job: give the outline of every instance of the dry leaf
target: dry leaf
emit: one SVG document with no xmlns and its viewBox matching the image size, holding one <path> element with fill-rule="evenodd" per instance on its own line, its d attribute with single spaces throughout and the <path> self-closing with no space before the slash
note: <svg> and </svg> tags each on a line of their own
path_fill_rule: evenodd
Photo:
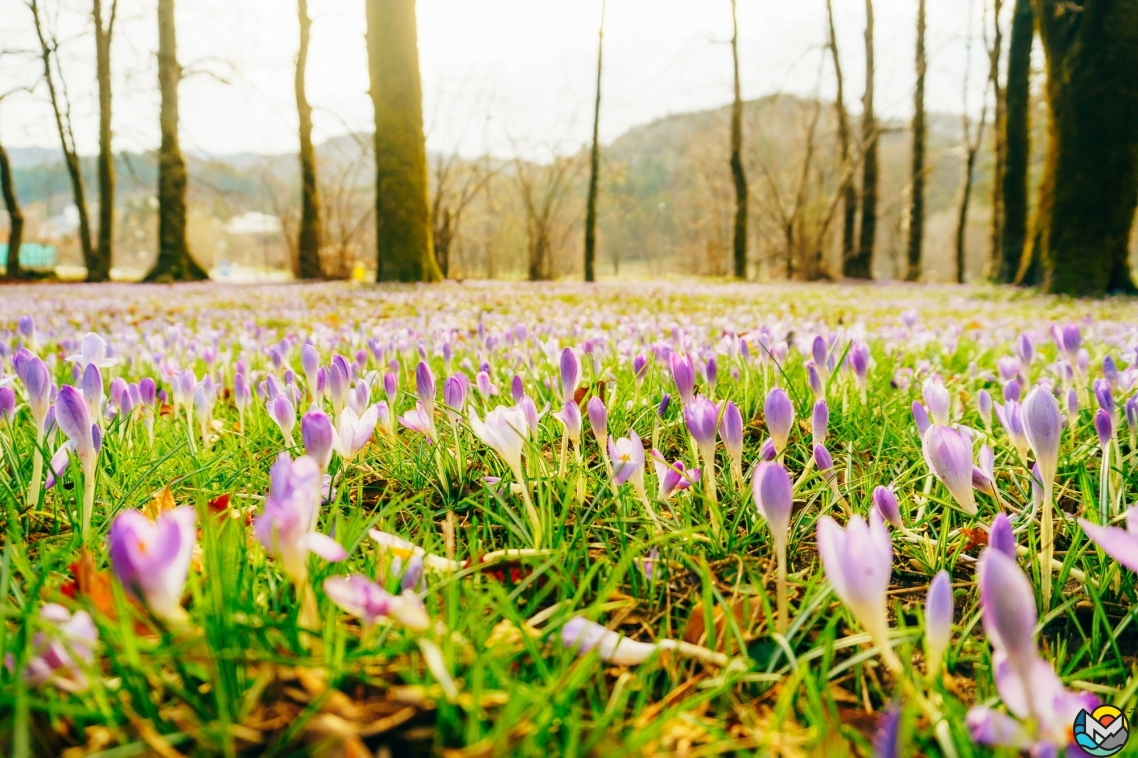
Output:
<svg viewBox="0 0 1138 758">
<path fill-rule="evenodd" d="M 154 495 L 149 503 L 145 506 L 144 511 L 145 515 L 152 521 L 156 521 L 159 515 L 166 511 L 172 511 L 176 506 L 174 498 L 168 485 L 159 492 Z"/>
</svg>

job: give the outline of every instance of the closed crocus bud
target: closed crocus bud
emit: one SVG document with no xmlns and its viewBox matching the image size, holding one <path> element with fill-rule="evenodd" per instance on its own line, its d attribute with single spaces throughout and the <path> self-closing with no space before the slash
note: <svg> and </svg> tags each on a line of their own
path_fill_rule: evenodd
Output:
<svg viewBox="0 0 1138 758">
<path fill-rule="evenodd" d="M 267 403 L 268 414 L 280 429 L 285 439 L 291 444 L 293 440 L 292 434 L 296 421 L 296 414 L 295 407 L 284 394 L 280 394 Z"/>
<path fill-rule="evenodd" d="M 28 340 L 32 340 L 34 335 L 34 321 L 31 315 L 26 314 L 18 317 L 17 322 L 17 329 L 22 338 Z"/>
<path fill-rule="evenodd" d="M 819 399 L 823 398 L 825 394 L 825 390 L 821 376 L 815 363 L 811 361 L 807 363 L 807 371 L 808 383 L 814 398 Z"/>
<path fill-rule="evenodd" d="M 648 362 L 647 358 L 643 355 L 637 355 L 633 360 L 633 369 L 634 379 L 638 387 L 642 384 L 647 374 Z"/>
<path fill-rule="evenodd" d="M 234 403 L 240 412 L 243 412 L 250 406 L 252 397 L 244 374 L 237 374 L 234 378 L 233 393 Z"/>
<path fill-rule="evenodd" d="M 859 344 L 852 347 L 849 356 L 849 365 L 854 374 L 859 386 L 864 386 L 867 375 L 869 365 L 870 353 L 868 346 L 863 344 Z"/>
<path fill-rule="evenodd" d="M 695 372 L 693 362 L 689 356 L 681 356 L 674 352 L 669 355 L 669 365 L 675 386 L 682 403 L 686 405 L 691 402 L 694 391 L 695 379 Z"/>
<path fill-rule="evenodd" d="M 608 435 L 607 424 L 607 409 L 602 399 L 596 396 L 592 396 L 587 403 L 587 411 L 590 427 L 600 446 L 604 449 L 607 444 Z"/>
<path fill-rule="evenodd" d="M 1119 371 L 1112 355 L 1106 355 L 1102 362 L 1102 372 L 1105 379 L 1113 388 L 1117 388 L 1119 384 Z"/>
<path fill-rule="evenodd" d="M 1019 401 L 1021 396 L 1022 386 L 1018 379 L 1013 378 L 1004 383 L 1002 390 L 1002 394 L 1005 401 Z"/>
<path fill-rule="evenodd" d="M 476 376 L 476 386 L 483 399 L 487 399 L 491 396 L 493 387 L 492 386 L 489 374 L 485 371 L 479 371 Z"/>
<path fill-rule="evenodd" d="M 769 392 L 764 403 L 764 414 L 769 432 L 777 453 L 781 454 L 787 445 L 794 420 L 794 407 L 786 391 L 781 388 L 777 387 Z"/>
<path fill-rule="evenodd" d="M 886 486 L 879 485 L 874 488 L 872 498 L 875 508 L 886 522 L 899 529 L 904 528 L 899 508 L 899 504 L 892 485 Z"/>
<path fill-rule="evenodd" d="M 461 414 L 465 406 L 467 390 L 467 381 L 465 376 L 457 375 L 446 379 L 443 390 L 444 402 L 448 410 L 456 414 Z"/>
<path fill-rule="evenodd" d="M 432 371 L 425 361 L 420 361 L 417 366 L 415 374 L 416 382 L 416 391 L 419 399 L 428 410 L 433 407 L 436 396 L 436 385 L 435 378 Z"/>
<path fill-rule="evenodd" d="M 23 381 L 27 392 L 29 408 L 37 425 L 37 429 L 41 434 L 45 428 L 45 422 L 48 411 L 51 406 L 51 397 L 53 386 L 49 370 L 43 360 L 34 356 L 28 360 L 24 369 Z"/>
<path fill-rule="evenodd" d="M 670 402 L 670 394 L 665 393 L 661 399 L 657 407 L 657 416 L 662 419 L 666 416 Z"/>
<path fill-rule="evenodd" d="M 122 396 L 129 392 L 128 385 L 125 379 L 121 377 L 116 377 L 111 383 L 109 389 L 109 396 L 113 405 L 121 410 Z"/>
<path fill-rule="evenodd" d="M 760 446 L 759 456 L 761 460 L 768 461 L 773 461 L 777 456 L 777 451 L 774 443 L 771 438 L 766 438 Z"/>
<path fill-rule="evenodd" d="M 829 411 L 828 405 L 824 399 L 820 399 L 815 403 L 812 413 L 812 440 L 815 445 L 825 444 L 828 434 Z"/>
<path fill-rule="evenodd" d="M 511 381 L 511 395 L 514 403 L 519 404 L 526 395 L 523 381 L 520 375 L 515 374 Z"/>
<path fill-rule="evenodd" d="M 11 424 L 14 421 L 16 400 L 14 391 L 9 387 L 0 387 L 0 422 Z"/>
<path fill-rule="evenodd" d="M 1025 435 L 1036 457 L 1044 483 L 1048 484 L 1054 481 L 1057 473 L 1059 445 L 1064 422 L 1058 404 L 1049 387 L 1042 385 L 1034 388 L 1029 394 L 1023 405 L 1023 423 Z"/>
<path fill-rule="evenodd" d="M 827 448 L 821 444 L 817 444 L 813 446 L 813 457 L 815 465 L 821 473 L 825 473 L 834 467 L 833 460 L 831 455 Z"/>
<path fill-rule="evenodd" d="M 715 455 L 715 442 L 718 429 L 719 409 L 717 405 L 700 395 L 693 398 L 684 408 L 685 425 L 699 449 L 702 457 L 706 460 L 710 460 Z"/>
<path fill-rule="evenodd" d="M 924 382 L 922 392 L 923 398 L 934 423 L 947 427 L 950 423 L 951 402 L 949 393 L 942 383 L 929 379 Z"/>
<path fill-rule="evenodd" d="M 1022 332 L 1017 339 L 1016 350 L 1018 356 L 1021 362 L 1025 365 L 1030 365 L 1033 361 L 1035 350 L 1034 343 L 1030 335 Z"/>
<path fill-rule="evenodd" d="M 991 396 L 986 389 L 982 389 L 978 394 L 977 400 L 979 413 L 986 429 L 990 432 L 991 428 L 992 404 L 992 400 Z"/>
<path fill-rule="evenodd" d="M 1004 427 L 1012 443 L 1022 460 L 1026 461 L 1029 445 L 1024 429 L 1022 406 L 1016 401 L 1008 401 L 1002 406 L 997 405 L 995 408 L 997 416 Z"/>
<path fill-rule="evenodd" d="M 1015 560 L 1001 551 L 988 549 L 982 553 L 978 562 L 978 569 L 983 623 L 986 634 L 997 653 L 1007 657 L 1014 667 L 1021 671 L 1030 671 L 1036 656 L 1034 633 L 1037 618 L 1035 596 L 1031 583 L 1017 565 Z"/>
<path fill-rule="evenodd" d="M 315 408 L 304 415 L 301 422 L 301 436 L 306 453 L 316 461 L 321 471 L 327 470 L 333 451 L 337 445 L 336 432 L 329 417 L 321 411 Z"/>
<path fill-rule="evenodd" d="M 564 403 L 571 402 L 580 379 L 581 369 L 581 363 L 575 352 L 571 348 L 567 347 L 562 350 L 560 359 L 561 397 Z"/>
<path fill-rule="evenodd" d="M 1124 415 L 1126 423 L 1131 434 L 1138 432 L 1138 395 L 1129 397 L 1124 405 Z"/>
<path fill-rule="evenodd" d="M 396 374 L 392 372 L 386 372 L 383 378 L 383 382 L 385 395 L 389 404 L 394 408 L 398 389 L 398 382 Z"/>
<path fill-rule="evenodd" d="M 709 390 L 709 394 L 714 395 L 715 390 L 717 383 L 717 358 L 713 355 L 707 359 L 705 374 Z"/>
<path fill-rule="evenodd" d="M 97 364 L 91 363 L 84 369 L 81 381 L 81 390 L 92 420 L 98 423 L 102 416 L 102 410 L 105 398 L 103 379 Z M 192 400 L 193 387 L 191 386 L 189 394 Z"/>
<path fill-rule="evenodd" d="M 1113 413 L 1114 409 L 1114 401 L 1110 383 L 1103 379 L 1096 379 L 1093 383 L 1093 391 L 1096 401 L 1100 408 L 1108 412 Z"/>
<path fill-rule="evenodd" d="M 1077 361 L 1077 357 L 1081 344 L 1081 333 L 1077 325 L 1073 323 L 1068 323 L 1062 330 L 1062 343 L 1064 351 L 1068 354 L 1069 358 L 1074 365 Z"/>
<path fill-rule="evenodd" d="M 793 502 L 793 488 L 788 471 L 779 463 L 760 462 L 756 467 L 752 479 L 752 493 L 754 503 L 759 513 L 768 524 L 775 544 L 784 547 L 789 534 L 789 525 Z"/>
<path fill-rule="evenodd" d="M 108 534 L 109 550 L 112 569 L 126 592 L 144 602 L 154 615 L 167 621 L 178 621 L 185 618 L 186 614 L 180 603 L 194 548 L 196 514 L 192 507 L 182 506 L 161 513 L 153 523 L 139 511 L 127 510 L 115 517 Z"/>
<path fill-rule="evenodd" d="M 501 406 L 488 412 L 484 421 L 472 411 L 469 418 L 470 425 L 474 434 L 498 454 L 510 468 L 519 484 L 524 481 L 521 463 L 523 450 L 530 435 L 530 427 L 524 411 L 518 407 L 507 407 Z"/>
<path fill-rule="evenodd" d="M 1066 396 L 1066 403 L 1068 415 L 1072 422 L 1073 423 L 1078 414 L 1080 407 L 1078 393 L 1074 387 L 1068 389 Z"/>
<path fill-rule="evenodd" d="M 719 433 L 729 456 L 733 463 L 738 460 L 741 466 L 743 447 L 743 421 L 740 411 L 732 401 L 727 401 L 724 405 Z"/>
<path fill-rule="evenodd" d="M 923 450 L 925 459 L 930 469 L 946 486 L 962 510 L 972 516 L 977 512 L 973 489 L 973 462 L 971 442 L 965 435 L 954 428 L 943 426 L 934 426 L 929 428 L 923 439 Z"/>
<path fill-rule="evenodd" d="M 817 529 L 817 544 L 826 577 L 829 579 L 835 593 L 846 605 L 882 650 L 887 660 L 892 656 L 891 667 L 900 670 L 900 664 L 895 658 L 888 640 L 888 625 L 886 595 L 892 571 L 892 545 L 890 536 L 879 513 L 871 511 L 868 525 L 859 515 L 852 516 L 843 530 L 829 515 L 819 518 Z"/>
<path fill-rule="evenodd" d="M 301 364 L 308 383 L 310 392 L 315 392 L 316 374 L 319 368 L 319 358 L 315 348 L 311 343 L 307 343 L 302 347 L 301 356 Z"/>
<path fill-rule="evenodd" d="M 1109 446 L 1114 434 L 1113 423 L 1110 413 L 1101 408 L 1096 413 L 1094 420 L 1094 425 L 1099 439 L 1100 447 L 1105 451 Z"/>
<path fill-rule="evenodd" d="M 914 401 L 911 408 L 912 414 L 919 436 L 923 438 L 931 423 L 924 406 L 918 401 Z"/>
<path fill-rule="evenodd" d="M 657 651 L 657 645 L 632 640 L 606 628 L 600 624 L 581 617 L 574 617 L 562 627 L 562 641 L 566 648 L 575 650 L 580 657 L 595 650 L 602 661 L 623 666 L 635 666 L 647 660 Z"/>
<path fill-rule="evenodd" d="M 579 406 L 570 399 L 563 407 L 560 411 L 554 412 L 552 415 L 564 425 L 566 434 L 573 443 L 579 443 L 582 429 L 582 419 Z"/>
<path fill-rule="evenodd" d="M 999 512 L 993 520 L 990 526 L 988 538 L 988 546 L 993 550 L 1003 553 L 1014 560 L 1016 556 L 1016 542 L 1010 521 L 1005 514 Z"/>
<path fill-rule="evenodd" d="M 927 671 L 931 677 L 939 674 L 941 661 L 950 641 L 953 619 L 953 595 L 950 575 L 942 569 L 935 576 L 929 586 L 925 606 L 925 646 L 928 663 Z"/>
<path fill-rule="evenodd" d="M 350 378 L 346 367 L 346 363 L 341 356 L 334 356 L 333 361 L 327 372 L 327 387 L 334 411 L 337 415 L 346 404 L 350 383 Z M 341 358 L 338 362 L 335 358 Z"/>
</svg>

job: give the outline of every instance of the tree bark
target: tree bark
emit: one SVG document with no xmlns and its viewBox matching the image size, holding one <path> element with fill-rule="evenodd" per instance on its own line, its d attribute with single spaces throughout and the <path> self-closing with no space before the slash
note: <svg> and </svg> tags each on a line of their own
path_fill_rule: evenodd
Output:
<svg viewBox="0 0 1138 758">
<path fill-rule="evenodd" d="M 730 163 L 736 194 L 736 210 L 734 224 L 733 251 L 733 268 L 734 276 L 739 279 L 746 279 L 747 273 L 748 186 L 741 155 L 742 151 L 742 106 L 738 54 L 738 31 L 736 9 L 736 0 L 732 0 L 731 6 L 732 12 L 733 34 L 731 42 L 734 78 L 734 97 L 731 114 L 731 127 L 730 144 L 731 152 Z"/>
<path fill-rule="evenodd" d="M 861 223 L 856 255 L 846 261 L 844 273 L 846 277 L 856 279 L 872 279 L 872 259 L 875 246 L 879 160 L 878 153 L 878 132 L 874 108 L 874 24 L 872 0 L 866 0 L 866 26 L 865 35 L 866 57 L 866 85 L 863 99 L 862 138 L 866 148 L 863 161 Z"/>
<path fill-rule="evenodd" d="M 9 217 L 9 230 L 6 269 L 6 276 L 11 279 L 23 278 L 24 274 L 20 265 L 19 253 L 21 245 L 24 220 L 14 187 L 9 156 L 1 143 L 0 146 L 0 194 L 3 198 Z"/>
<path fill-rule="evenodd" d="M 1003 128 L 1005 151 L 1003 178 L 1003 226 L 998 264 L 995 268 L 995 280 L 1000 283 L 1010 283 L 1016 278 L 1027 237 L 1028 201 L 1028 171 L 1030 156 L 1030 78 L 1031 55 L 1034 35 L 1034 18 L 1031 7 L 1031 0 L 1016 0 L 1010 36 L 1006 86 L 1004 92 L 1005 111 Z"/>
<path fill-rule="evenodd" d="M 117 10 L 117 0 L 111 0 L 108 19 L 104 20 L 101 0 L 93 0 L 92 14 L 94 23 L 96 51 L 96 69 L 99 105 L 99 144 L 98 167 L 99 199 L 99 226 L 97 243 L 93 261 L 88 266 L 87 282 L 99 282 L 109 280 L 113 259 L 113 243 L 115 188 L 115 176 L 111 126 L 112 102 L 110 50 Z"/>
<path fill-rule="evenodd" d="M 988 269 L 988 275 L 992 280 L 997 278 L 1003 251 L 1004 177 L 1006 167 L 1006 100 L 999 73 L 1002 53 L 1002 28 L 1000 24 L 1000 16 L 1003 4 L 1002 0 L 993 0 L 993 22 L 994 28 L 993 43 L 989 51 L 989 82 L 994 94 L 993 130 L 994 134 L 994 158 L 991 205 L 992 209 L 991 246 Z"/>
<path fill-rule="evenodd" d="M 155 265 L 146 277 L 146 282 L 205 280 L 207 275 L 190 254 L 186 236 L 186 200 L 187 172 L 178 137 L 178 88 L 183 71 L 177 60 L 175 12 L 174 0 L 158 0 L 157 6 L 158 28 L 158 74 L 161 99 L 160 110 L 160 144 L 158 154 L 158 255 Z"/>
<path fill-rule="evenodd" d="M 585 233 L 584 276 L 586 282 L 595 282 L 596 232 L 597 199 L 599 174 L 599 117 L 601 102 L 601 85 L 605 2 L 602 0 L 601 21 L 598 33 L 598 43 L 596 91 L 590 162 L 590 174 L 587 198 Z"/>
<path fill-rule="evenodd" d="M 373 102 L 375 118 L 377 281 L 438 281 L 442 275 L 434 256 L 428 197 L 427 168 L 417 38 L 415 0 L 366 0 L 370 92 Z"/>
<path fill-rule="evenodd" d="M 1048 107 L 1051 118 L 1044 184 L 1049 190 L 1049 203 L 1041 209 L 1039 224 L 1044 290 L 1083 296 L 1135 290 L 1128 262 L 1128 243 L 1138 197 L 1138 57 L 1138 3 L 1133 0 L 1084 0 L 1081 5 L 1057 0 L 1033 0 L 1046 58 Z"/>
<path fill-rule="evenodd" d="M 299 44 L 295 74 L 295 91 L 299 120 L 299 157 L 301 174 L 302 206 L 297 248 L 297 274 L 299 279 L 318 279 L 323 277 L 323 269 L 320 257 L 323 239 L 323 230 L 315 151 L 312 139 L 312 110 L 306 95 L 306 71 L 311 25 L 307 7 L 307 0 L 298 0 Z"/>
<path fill-rule="evenodd" d="M 37 0 L 28 0 L 29 7 L 32 12 L 35 28 L 41 48 L 41 58 L 44 70 L 44 76 L 63 153 L 65 166 L 70 180 L 73 198 L 79 217 L 78 235 L 84 263 L 88 271 L 98 270 L 91 239 L 89 215 L 80 161 L 77 152 L 71 121 L 70 99 L 67 95 L 66 84 L 60 76 L 62 92 L 57 88 L 51 60 L 59 43 L 46 31 Z"/>
<path fill-rule="evenodd" d="M 907 280 L 918 281 L 921 274 L 921 266 L 923 235 L 926 133 L 924 93 L 927 61 L 925 46 L 926 0 L 919 0 L 917 12 L 916 81 L 914 92 L 914 114 L 912 124 L 912 141 L 911 190 L 909 216 L 908 261 Z"/>
<path fill-rule="evenodd" d="M 832 0 L 827 0 L 827 13 L 829 28 L 829 43 L 836 79 L 836 97 L 835 104 L 837 119 L 840 156 L 841 163 L 846 166 L 851 160 L 851 133 L 848 114 L 844 104 L 844 84 L 833 18 Z M 841 257 L 843 271 L 848 260 L 854 255 L 857 212 L 857 193 L 851 172 L 843 182 L 841 192 L 843 203 L 843 219 Z"/>
</svg>

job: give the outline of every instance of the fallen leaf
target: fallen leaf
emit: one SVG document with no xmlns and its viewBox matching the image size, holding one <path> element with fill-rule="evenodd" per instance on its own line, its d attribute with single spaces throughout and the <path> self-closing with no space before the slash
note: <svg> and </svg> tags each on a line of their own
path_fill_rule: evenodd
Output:
<svg viewBox="0 0 1138 758">
<path fill-rule="evenodd" d="M 171 511 L 177 506 L 172 493 L 168 485 L 159 492 L 154 495 L 149 503 L 145 506 L 144 511 L 145 515 L 152 521 L 156 521 L 159 515 L 166 511 Z"/>
</svg>

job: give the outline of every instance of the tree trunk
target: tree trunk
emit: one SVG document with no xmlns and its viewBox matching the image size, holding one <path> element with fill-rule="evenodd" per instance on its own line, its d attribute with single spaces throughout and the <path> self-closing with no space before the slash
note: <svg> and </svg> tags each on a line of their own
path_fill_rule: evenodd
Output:
<svg viewBox="0 0 1138 758">
<path fill-rule="evenodd" d="M 158 32 L 158 75 L 161 99 L 160 110 L 160 144 L 158 154 L 158 252 L 156 263 L 145 279 L 150 282 L 203 280 L 208 275 L 191 256 L 186 237 L 186 200 L 187 172 L 178 137 L 178 88 L 183 72 L 177 60 L 175 12 L 174 0 L 157 0 Z"/>
<path fill-rule="evenodd" d="M 988 275 L 992 280 L 997 278 L 1003 251 L 1004 177 L 1006 167 L 1006 143 L 1005 139 L 1006 117 L 1006 101 L 999 74 L 1002 51 L 1002 28 L 1000 24 L 1000 15 L 1002 11 L 1002 0 L 993 0 L 993 19 L 994 29 L 993 44 L 989 51 L 989 82 L 994 94 L 994 158 L 992 188 L 992 211 L 991 246 L 988 269 Z"/>
<path fill-rule="evenodd" d="M 366 0 L 370 92 L 374 106 L 375 124 L 377 281 L 438 281 L 442 275 L 434 256 L 428 197 L 427 168 L 417 38 L 415 0 Z"/>
<path fill-rule="evenodd" d="M 324 277 L 320 255 L 323 239 L 323 233 L 315 151 L 312 139 L 312 110 L 306 96 L 306 84 L 305 80 L 311 23 L 307 8 L 307 0 L 298 0 L 299 44 L 295 74 L 295 91 L 298 111 L 300 147 L 299 152 L 302 186 L 302 208 L 297 247 L 297 274 L 300 279 L 318 279 Z"/>
<path fill-rule="evenodd" d="M 1135 290 L 1128 262 L 1128 243 L 1138 197 L 1138 57 L 1138 3 L 1133 0 L 1087 0 L 1081 5 L 1055 0 L 1033 0 L 1046 58 L 1048 107 L 1051 119 L 1044 185 L 1050 187 L 1050 201 L 1039 217 L 1044 290 L 1082 296 Z"/>
<path fill-rule="evenodd" d="M 1016 278 L 1027 237 L 1028 204 L 1028 171 L 1030 156 L 1030 77 L 1031 55 L 1034 33 L 1034 20 L 1030 0 L 1016 0 L 1010 36 L 1006 86 L 1004 92 L 1004 130 L 1003 212 L 1000 256 L 994 272 L 996 281 L 1002 283 L 1010 283 Z"/>
<path fill-rule="evenodd" d="M 89 272 L 98 269 L 91 240 L 89 216 L 80 162 L 72 129 L 70 102 L 66 95 L 66 87 L 61 97 L 55 83 L 55 75 L 52 69 L 51 58 L 59 45 L 53 36 L 50 40 L 45 29 L 37 0 L 29 0 L 29 7 L 32 12 L 40 47 L 45 79 L 68 174 L 79 219 L 79 240 L 85 266 Z"/>
<path fill-rule="evenodd" d="M 962 173 L 955 241 L 955 252 L 956 274 L 957 283 L 963 284 L 966 280 L 965 239 L 975 163 L 977 151 L 968 144 L 966 151 Z M 965 139 L 968 139 L 968 124 L 965 116 Z M 980 132 L 984 131 L 981 124 Z"/>
<path fill-rule="evenodd" d="M 6 276 L 11 279 L 18 279 L 23 277 L 23 272 L 20 265 L 19 254 L 21 245 L 24 220 L 13 183 L 9 157 L 4 147 L 0 144 L 0 193 L 4 200 L 6 209 L 9 215 L 9 230 L 6 269 Z"/>
<path fill-rule="evenodd" d="M 872 0 L 866 0 L 866 29 L 865 34 L 866 56 L 866 85 L 863 101 L 862 134 L 865 152 L 863 162 L 861 224 L 856 255 L 846 261 L 844 273 L 846 277 L 856 279 L 870 279 L 872 275 L 872 259 L 875 245 L 879 159 L 878 154 L 877 126 L 874 109 L 874 25 Z"/>
<path fill-rule="evenodd" d="M 736 12 L 736 1 L 732 0 L 732 12 L 733 34 L 731 42 L 734 77 L 734 97 L 731 115 L 731 129 L 730 144 L 731 152 L 730 163 L 736 194 L 736 209 L 734 225 L 733 252 L 733 268 L 734 276 L 739 279 L 746 279 L 747 273 L 748 187 L 741 156 L 742 148 L 742 105 L 738 56 L 738 30 Z"/>
<path fill-rule="evenodd" d="M 923 235 L 926 132 L 924 94 L 927 60 L 925 48 L 926 0 L 919 0 L 917 13 L 916 80 L 914 95 L 914 114 L 912 124 L 912 141 L 911 191 L 909 215 L 908 260 L 907 279 L 912 282 L 920 279 Z"/>
<path fill-rule="evenodd" d="M 844 84 L 833 18 L 832 0 L 827 0 L 827 13 L 829 28 L 829 43 L 836 80 L 836 94 L 835 105 L 837 120 L 840 156 L 841 163 L 846 166 L 851 160 L 851 133 L 847 111 L 844 104 Z M 853 180 L 853 175 L 851 171 L 843 184 L 841 190 L 843 205 L 843 218 L 841 256 L 841 267 L 844 271 L 845 264 L 854 254 L 857 211 L 857 193 Z"/>
<path fill-rule="evenodd" d="M 602 0 L 601 22 L 598 34 L 598 45 L 596 91 L 590 162 L 590 174 L 587 199 L 585 237 L 584 277 L 586 282 L 595 282 L 596 232 L 597 199 L 599 172 L 599 115 L 601 103 L 601 83 L 605 2 Z"/>
<path fill-rule="evenodd" d="M 87 282 L 101 282 L 109 279 L 113 260 L 113 242 L 115 187 L 115 176 L 111 126 L 112 104 L 110 51 L 114 25 L 117 12 L 117 0 L 111 0 L 109 18 L 104 21 L 102 9 L 102 0 L 93 0 L 93 10 L 96 50 L 96 69 L 99 105 L 99 144 L 98 167 L 99 197 L 99 226 L 97 244 L 93 261 L 88 265 Z"/>
</svg>

